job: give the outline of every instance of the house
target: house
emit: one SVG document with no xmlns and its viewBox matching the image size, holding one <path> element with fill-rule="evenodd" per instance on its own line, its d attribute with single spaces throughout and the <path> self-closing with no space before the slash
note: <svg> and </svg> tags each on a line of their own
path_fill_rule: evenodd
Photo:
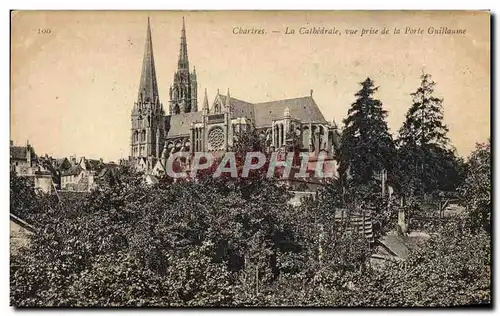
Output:
<svg viewBox="0 0 500 316">
<path fill-rule="evenodd" d="M 54 192 L 55 188 L 54 183 L 57 182 L 57 175 L 52 167 L 46 164 L 43 160 L 37 156 L 33 147 L 28 142 L 26 146 L 15 146 L 11 140 L 10 145 L 10 170 L 18 176 L 28 178 L 34 186 L 35 190 L 50 194 L 50 193 Z"/>
<path fill-rule="evenodd" d="M 53 162 L 57 161 L 62 159 L 55 159 L 47 155 L 38 158 L 37 164 L 39 167 L 40 171 L 42 171 L 47 174 L 50 174 L 52 178 L 52 182 L 56 189 L 60 189 L 60 166 L 59 166 Z"/>
<path fill-rule="evenodd" d="M 430 235 L 424 232 L 414 231 L 402 236 L 398 231 L 392 231 L 375 241 L 374 248 L 375 246 L 374 252 L 370 259 L 370 263 L 374 269 L 382 268 L 387 261 L 392 262 L 403 261 L 407 259 L 410 252 L 424 246 L 425 242 L 430 238 Z"/>
<path fill-rule="evenodd" d="M 95 178 L 104 167 L 102 160 L 86 159 L 85 157 L 81 157 L 78 161 L 72 156 L 70 160 L 73 165 L 69 169 L 61 171 L 61 190 L 76 191 L 82 192 L 85 191 L 90 191 L 95 185 Z"/>
<path fill-rule="evenodd" d="M 36 154 L 33 147 L 28 143 L 24 146 L 14 146 L 13 141 L 10 141 L 10 161 L 11 171 L 15 172 L 19 176 L 23 176 L 32 175 L 32 171 L 31 168 L 36 165 L 37 161 Z"/>
<path fill-rule="evenodd" d="M 96 180 L 104 180 L 109 179 L 109 177 L 113 178 L 117 178 L 119 176 L 120 170 L 124 167 L 121 165 L 116 164 L 113 162 L 109 163 L 103 163 L 100 171 L 96 178 Z"/>
<path fill-rule="evenodd" d="M 293 206 L 298 206 L 302 204 L 303 199 L 308 197 L 315 198 L 317 193 L 316 192 L 308 191 L 292 191 L 293 196 L 292 197 L 287 203 Z"/>
<path fill-rule="evenodd" d="M 69 160 L 65 157 L 64 158 L 60 158 L 56 159 L 51 158 L 51 162 L 53 167 L 57 170 L 61 171 L 68 170 L 72 166 Z"/>
</svg>

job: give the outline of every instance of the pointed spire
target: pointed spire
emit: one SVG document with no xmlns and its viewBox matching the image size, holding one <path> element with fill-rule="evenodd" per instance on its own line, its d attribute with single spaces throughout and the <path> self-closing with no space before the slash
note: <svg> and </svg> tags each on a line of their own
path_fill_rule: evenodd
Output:
<svg viewBox="0 0 500 316">
<path fill-rule="evenodd" d="M 209 106 L 207 93 L 207 89 L 205 87 L 205 91 L 203 103 L 203 107 L 202 109 L 205 114 L 207 114 L 209 109 Z"/>
<path fill-rule="evenodd" d="M 181 38 L 180 49 L 178 65 L 178 69 L 185 69 L 189 71 L 189 66 L 187 48 L 187 44 L 185 26 L 185 21 L 183 16 L 182 21 L 182 25 Z"/>
<path fill-rule="evenodd" d="M 231 110 L 231 104 L 230 102 L 231 100 L 229 88 L 228 89 L 226 97 L 225 109 L 227 112 L 231 112 L 232 108 Z"/>
<path fill-rule="evenodd" d="M 141 76 L 139 89 L 138 96 L 138 100 L 141 100 L 145 102 L 155 102 L 159 100 L 158 90 L 154 60 L 153 53 L 152 38 L 151 33 L 150 20 L 148 16 L 147 33 L 145 47 Z"/>
<path fill-rule="evenodd" d="M 226 99 L 226 106 L 229 107 L 230 107 L 230 92 L 228 87 L 228 89 Z"/>
</svg>

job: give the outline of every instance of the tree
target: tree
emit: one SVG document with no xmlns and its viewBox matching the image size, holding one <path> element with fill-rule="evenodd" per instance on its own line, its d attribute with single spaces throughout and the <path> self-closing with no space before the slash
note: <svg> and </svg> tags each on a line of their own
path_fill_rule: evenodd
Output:
<svg viewBox="0 0 500 316">
<path fill-rule="evenodd" d="M 358 184 L 365 184 L 372 180 L 374 174 L 384 169 L 388 170 L 392 169 L 395 147 L 386 123 L 387 111 L 383 110 L 381 101 L 373 98 L 373 94 L 377 91 L 378 87 L 374 87 L 374 83 L 369 77 L 361 83 L 362 89 L 354 95 L 358 98 L 348 111 L 348 117 L 343 121 L 344 125 L 341 141 L 340 173 L 348 171 L 354 182 Z"/>
<path fill-rule="evenodd" d="M 421 83 L 416 92 L 412 93 L 413 103 L 406 115 L 406 119 L 399 132 L 399 136 L 398 141 L 401 146 L 411 145 L 424 146 L 430 144 L 436 144 L 442 147 L 446 146 L 449 141 L 447 137 L 448 128 L 443 123 L 443 108 L 442 104 L 443 100 L 434 96 L 434 88 L 436 84 L 431 78 L 431 74 L 423 73 L 421 76 Z"/>
<path fill-rule="evenodd" d="M 463 199 L 466 203 L 468 211 L 468 221 L 471 228 L 475 231 L 482 228 L 489 232 L 491 225 L 491 214 L 492 210 L 491 199 L 491 179 L 492 175 L 491 170 L 491 139 L 487 143 L 476 144 L 476 150 L 469 156 L 467 163 L 467 173 L 463 184 L 460 188 L 460 192 Z"/>
<path fill-rule="evenodd" d="M 413 102 L 406 115 L 406 119 L 400 129 L 397 141 L 399 166 L 398 171 L 399 184 L 402 192 L 408 195 L 418 195 L 438 190 L 455 190 L 461 181 L 461 162 L 454 150 L 450 148 L 447 136 L 448 128 L 443 123 L 443 100 L 434 96 L 435 83 L 431 78 L 431 74 L 423 73 L 421 77 L 421 83 L 415 92 L 411 94 Z"/>
<path fill-rule="evenodd" d="M 38 200 L 35 193 L 34 188 L 32 184 L 27 178 L 19 177 L 14 173 L 16 172 L 11 172 L 10 177 L 10 212 L 15 215 L 25 220 L 29 220 L 37 212 L 38 208 Z"/>
</svg>

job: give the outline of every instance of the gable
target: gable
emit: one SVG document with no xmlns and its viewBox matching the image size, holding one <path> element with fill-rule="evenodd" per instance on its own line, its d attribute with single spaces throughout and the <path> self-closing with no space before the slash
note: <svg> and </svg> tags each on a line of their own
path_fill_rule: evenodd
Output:
<svg viewBox="0 0 500 316">
<path fill-rule="evenodd" d="M 152 174 L 156 176 L 160 176 L 161 175 L 166 173 L 164 172 L 166 172 L 164 167 L 160 160 L 158 160 L 154 166 L 153 171 L 152 169 Z"/>
<path fill-rule="evenodd" d="M 59 158 L 61 159 L 57 159 L 53 162 L 53 166 L 57 169 L 62 170 L 66 170 L 70 168 L 71 166 L 71 164 L 67 158 Z"/>
<path fill-rule="evenodd" d="M 210 115 L 211 114 L 222 113 L 225 105 L 225 97 L 223 100 L 221 94 L 217 94 L 211 107 L 209 110 Z"/>
<path fill-rule="evenodd" d="M 231 97 L 230 96 L 230 101 L 231 111 L 232 115 L 231 116 L 232 120 L 234 118 L 244 117 L 248 118 L 253 121 L 255 117 L 254 112 L 254 105 L 251 103 Z M 226 104 L 227 96 L 223 95 L 219 95 L 219 96 L 220 103 L 221 101 L 224 106 Z"/>
</svg>

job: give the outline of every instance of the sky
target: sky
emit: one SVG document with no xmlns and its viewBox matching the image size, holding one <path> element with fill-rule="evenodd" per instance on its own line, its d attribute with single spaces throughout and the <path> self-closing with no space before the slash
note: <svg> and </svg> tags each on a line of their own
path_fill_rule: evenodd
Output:
<svg viewBox="0 0 500 316">
<path fill-rule="evenodd" d="M 114 161 L 129 156 L 130 114 L 138 92 L 148 15 L 151 21 L 153 46 L 160 99 L 168 110 L 168 93 L 177 64 L 183 15 L 185 19 L 190 67 L 195 66 L 198 78 L 198 102 L 201 106 L 205 88 L 211 103 L 218 89 L 225 94 L 229 87 L 231 96 L 251 103 L 307 96 L 313 88 L 313 97 L 328 121 L 335 120 L 340 126 L 360 87 L 359 83 L 369 76 L 379 88 L 375 97 L 382 101 L 391 133 L 396 134 L 412 101 L 410 95 L 418 87 L 422 71 L 429 72 L 436 83 L 435 96 L 443 98 L 444 121 L 450 130 L 448 136 L 460 155 L 468 156 L 478 142 L 485 142 L 490 136 L 490 17 L 488 12 L 449 12 L 287 11 L 192 11 L 188 12 L 170 11 L 16 11 L 11 14 L 11 139 L 17 145 L 32 144 L 39 155 L 46 153 L 55 157 L 75 155 Z M 301 28 L 323 27 L 340 32 L 336 35 L 316 35 L 298 34 Z M 428 34 L 429 27 L 467 30 L 465 34 L 447 35 Z M 267 34 L 234 34 L 234 28 L 265 30 Z M 405 34 L 406 28 L 422 30 L 423 34 Z M 362 29 L 379 30 L 377 34 L 361 35 Z M 347 35 L 346 29 L 358 29 L 357 35 Z M 295 34 L 285 34 L 286 28 L 295 30 Z M 401 29 L 401 34 L 394 34 L 395 27 Z M 389 34 L 380 34 L 385 27 Z"/>
</svg>

